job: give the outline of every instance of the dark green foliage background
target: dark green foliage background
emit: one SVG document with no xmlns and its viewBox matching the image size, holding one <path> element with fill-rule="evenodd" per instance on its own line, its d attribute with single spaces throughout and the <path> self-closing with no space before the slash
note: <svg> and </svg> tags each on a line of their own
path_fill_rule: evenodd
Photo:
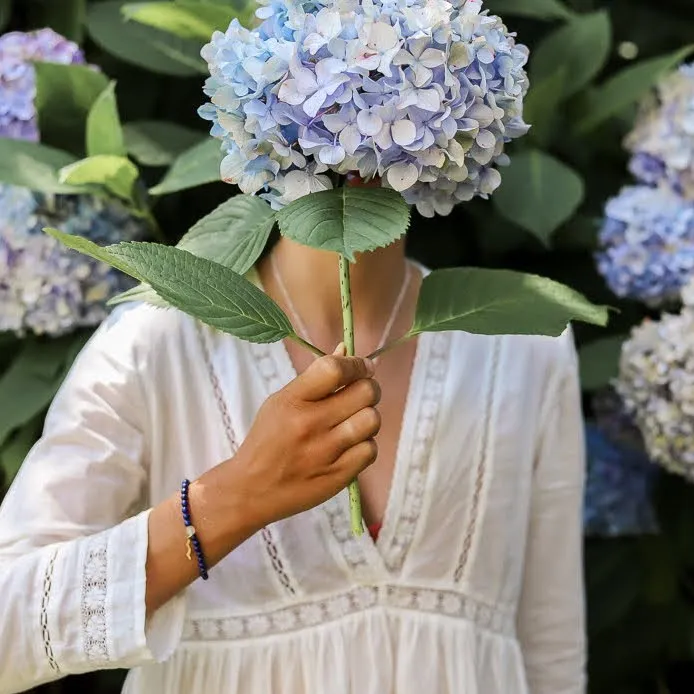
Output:
<svg viewBox="0 0 694 694">
<path fill-rule="evenodd" d="M 449 217 L 426 220 L 415 215 L 409 240 L 412 255 L 433 268 L 466 265 L 534 271 L 569 284 L 597 303 L 609 303 L 619 308 L 607 332 L 578 324 L 576 333 L 581 347 L 607 335 L 621 336 L 645 315 L 643 306 L 615 300 L 595 271 L 592 255 L 603 202 L 629 180 L 621 140 L 633 116 L 634 106 L 622 110 L 583 136 L 575 132 L 575 123 L 597 106 L 591 97 L 606 78 L 630 65 L 617 48 L 624 42 L 632 42 L 639 48 L 638 61 L 671 53 L 694 41 L 694 2 L 688 0 L 567 0 L 566 5 L 579 12 L 608 11 L 613 35 L 606 63 L 584 89 L 559 103 L 553 90 L 537 96 L 533 111 L 537 116 L 534 140 L 515 145 L 516 152 L 533 145 L 573 168 L 585 182 L 585 199 L 576 212 L 544 242 L 499 214 L 500 205 L 480 200 L 459 207 Z M 664 477 L 656 494 L 662 531 L 659 537 L 630 540 L 590 541 L 585 548 L 590 640 L 590 691 L 594 694 L 689 694 L 694 691 L 694 489 L 678 479 Z M 171 121 L 205 134 L 207 125 L 196 116 L 204 74 L 196 60 L 200 44 L 167 39 L 169 55 L 157 59 L 171 75 L 147 70 L 119 58 L 127 56 L 136 62 L 151 58 L 151 43 L 163 37 L 147 30 L 137 35 L 119 21 L 97 22 L 103 0 L 0 0 L 0 25 L 6 30 L 35 28 L 48 25 L 83 44 L 90 60 L 115 81 L 122 122 L 145 120 Z M 10 475 L 39 432 L 45 407 L 87 333 L 52 344 L 0 335 L 0 426 L 13 430 L 0 452 L 0 465 Z M 168 241 L 175 242 L 202 216 L 237 191 L 221 183 L 214 183 L 154 199 L 153 212 Z M 501 8 L 539 5 L 529 0 L 489 0 L 485 6 L 500 9 L 508 24 L 533 51 L 560 23 L 523 17 Z M 101 673 L 50 685 L 40 691 L 57 692 L 89 691 L 102 694 L 119 691 L 121 674 Z M 604 380 L 613 370 L 618 339 L 586 356 L 581 366 L 588 386 Z M 18 373 L 14 387 L 26 396 L 32 416 L 18 427 L 2 421 L 14 407 L 5 388 L 12 368 Z M 42 355 L 40 368 L 19 370 L 16 359 L 27 350 Z M 152 167 L 141 170 L 148 187 L 158 183 L 166 170 Z M 67 148 L 63 133 L 44 131 L 49 144 Z M 563 85 L 571 85 L 577 66 L 568 59 Z M 549 188 L 541 193 L 547 202 L 557 194 Z M 522 194 L 506 187 L 506 197 Z M 565 56 L 557 55 L 554 61 L 560 66 Z"/>
</svg>

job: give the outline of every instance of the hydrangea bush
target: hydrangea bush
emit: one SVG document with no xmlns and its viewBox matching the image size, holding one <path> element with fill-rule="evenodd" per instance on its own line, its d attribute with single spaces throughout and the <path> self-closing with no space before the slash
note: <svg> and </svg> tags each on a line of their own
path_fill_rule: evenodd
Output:
<svg viewBox="0 0 694 694">
<path fill-rule="evenodd" d="M 694 63 L 683 66 L 660 83 L 656 97 L 645 102 L 633 130 L 626 140 L 627 149 L 632 153 L 630 170 L 636 178 L 648 185 L 666 185 L 689 200 L 694 200 Z"/>
<path fill-rule="evenodd" d="M 522 117 L 523 98 L 529 86 L 525 71 L 528 49 L 516 43 L 500 18 L 481 11 L 481 0 L 364 0 L 288 0 L 261 0 L 259 29 L 251 31 L 234 21 L 225 33 L 216 32 L 203 52 L 211 73 L 204 89 L 211 101 L 200 109 L 201 116 L 212 121 L 212 134 L 223 140 L 222 178 L 239 186 L 244 193 L 259 194 L 277 208 L 307 194 L 333 187 L 337 176 L 357 172 L 363 180 L 380 179 L 382 185 L 397 190 L 424 215 L 449 214 L 456 203 L 491 194 L 502 182 L 497 166 L 506 163 L 505 144 L 528 131 Z"/>
<path fill-rule="evenodd" d="M 47 225 L 102 243 L 136 239 L 143 235 L 144 223 L 129 214 L 120 202 L 87 195 L 51 196 L 0 183 L 0 331 L 10 331 L 22 335 L 27 333 L 59 335 L 81 327 L 98 325 L 106 315 L 106 300 L 132 285 L 130 278 L 93 259 L 75 254 L 41 231 Z M 39 60 L 72 64 L 84 64 L 84 57 L 76 44 L 68 41 L 49 29 L 28 33 L 13 32 L 0 37 L 0 137 L 36 141 L 39 137 L 35 105 L 35 71 L 31 61 Z"/>
<path fill-rule="evenodd" d="M 650 305 L 656 305 L 679 298 L 680 291 L 694 273 L 694 201 L 688 202 L 672 191 L 664 187 L 631 186 L 623 188 L 619 195 L 609 201 L 605 211 L 605 218 L 599 237 L 601 249 L 597 257 L 598 269 L 616 296 L 633 298 Z"/>
</svg>

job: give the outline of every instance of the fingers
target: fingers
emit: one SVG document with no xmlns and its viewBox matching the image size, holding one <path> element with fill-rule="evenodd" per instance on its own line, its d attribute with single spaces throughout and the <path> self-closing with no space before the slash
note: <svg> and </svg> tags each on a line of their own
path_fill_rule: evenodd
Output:
<svg viewBox="0 0 694 694">
<path fill-rule="evenodd" d="M 336 451 L 337 457 L 356 445 L 377 435 L 381 426 L 381 417 L 379 411 L 372 407 L 367 407 L 360 410 L 348 419 L 342 422 L 332 430 L 328 436 L 332 450 Z"/>
<path fill-rule="evenodd" d="M 305 401 L 314 401 L 323 399 L 337 390 L 358 380 L 371 377 L 374 372 L 372 361 L 357 357 L 342 357 L 334 355 L 328 355 L 318 359 L 287 387 L 293 396 Z"/>
<path fill-rule="evenodd" d="M 373 379 L 360 379 L 325 399 L 321 404 L 321 417 L 325 417 L 322 421 L 328 427 L 332 428 L 347 420 L 362 409 L 376 406 L 381 400 L 381 390 L 378 382 Z"/>
<path fill-rule="evenodd" d="M 378 447 L 374 439 L 367 439 L 350 448 L 341 455 L 332 467 L 333 472 L 339 474 L 342 482 L 343 486 L 352 480 L 357 478 L 361 472 L 375 462 L 378 452 Z"/>
</svg>

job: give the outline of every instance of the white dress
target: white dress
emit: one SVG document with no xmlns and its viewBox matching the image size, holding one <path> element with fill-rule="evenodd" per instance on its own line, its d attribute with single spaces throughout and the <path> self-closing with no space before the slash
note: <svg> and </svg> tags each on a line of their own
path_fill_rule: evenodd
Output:
<svg viewBox="0 0 694 694">
<path fill-rule="evenodd" d="M 272 525 L 245 542 L 210 572 L 210 581 L 198 581 L 145 622 L 145 568 L 148 509 L 177 491 L 183 476 L 192 479 L 229 456 L 231 429 L 242 440 L 263 400 L 295 376 L 283 344 L 252 345 L 204 327 L 177 311 L 130 305 L 109 318 L 82 353 L 50 409 L 43 437 L 34 447 L 0 509 L 0 692 L 7 694 L 73 673 L 105 668 L 131 668 L 125 687 L 126 694 L 581 694 L 585 690 L 581 510 L 584 454 L 575 358 L 569 330 L 561 338 L 476 336 L 460 332 L 423 335 L 419 340 L 389 500 L 379 541 L 351 536 L 345 492 L 316 509 Z"/>
</svg>

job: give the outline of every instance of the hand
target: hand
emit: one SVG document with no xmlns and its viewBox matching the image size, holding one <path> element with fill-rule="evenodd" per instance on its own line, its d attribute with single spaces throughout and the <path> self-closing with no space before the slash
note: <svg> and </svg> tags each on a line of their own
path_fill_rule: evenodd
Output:
<svg viewBox="0 0 694 694">
<path fill-rule="evenodd" d="M 333 497 L 377 458 L 377 446 L 374 438 L 380 429 L 381 419 L 375 407 L 380 400 L 380 387 L 373 377 L 373 363 L 360 358 L 340 356 L 344 349 L 341 344 L 334 354 L 318 359 L 303 373 L 263 404 L 246 439 L 234 458 L 228 462 L 232 467 L 234 492 L 243 494 L 258 528 L 273 522 L 309 509 Z"/>
</svg>

